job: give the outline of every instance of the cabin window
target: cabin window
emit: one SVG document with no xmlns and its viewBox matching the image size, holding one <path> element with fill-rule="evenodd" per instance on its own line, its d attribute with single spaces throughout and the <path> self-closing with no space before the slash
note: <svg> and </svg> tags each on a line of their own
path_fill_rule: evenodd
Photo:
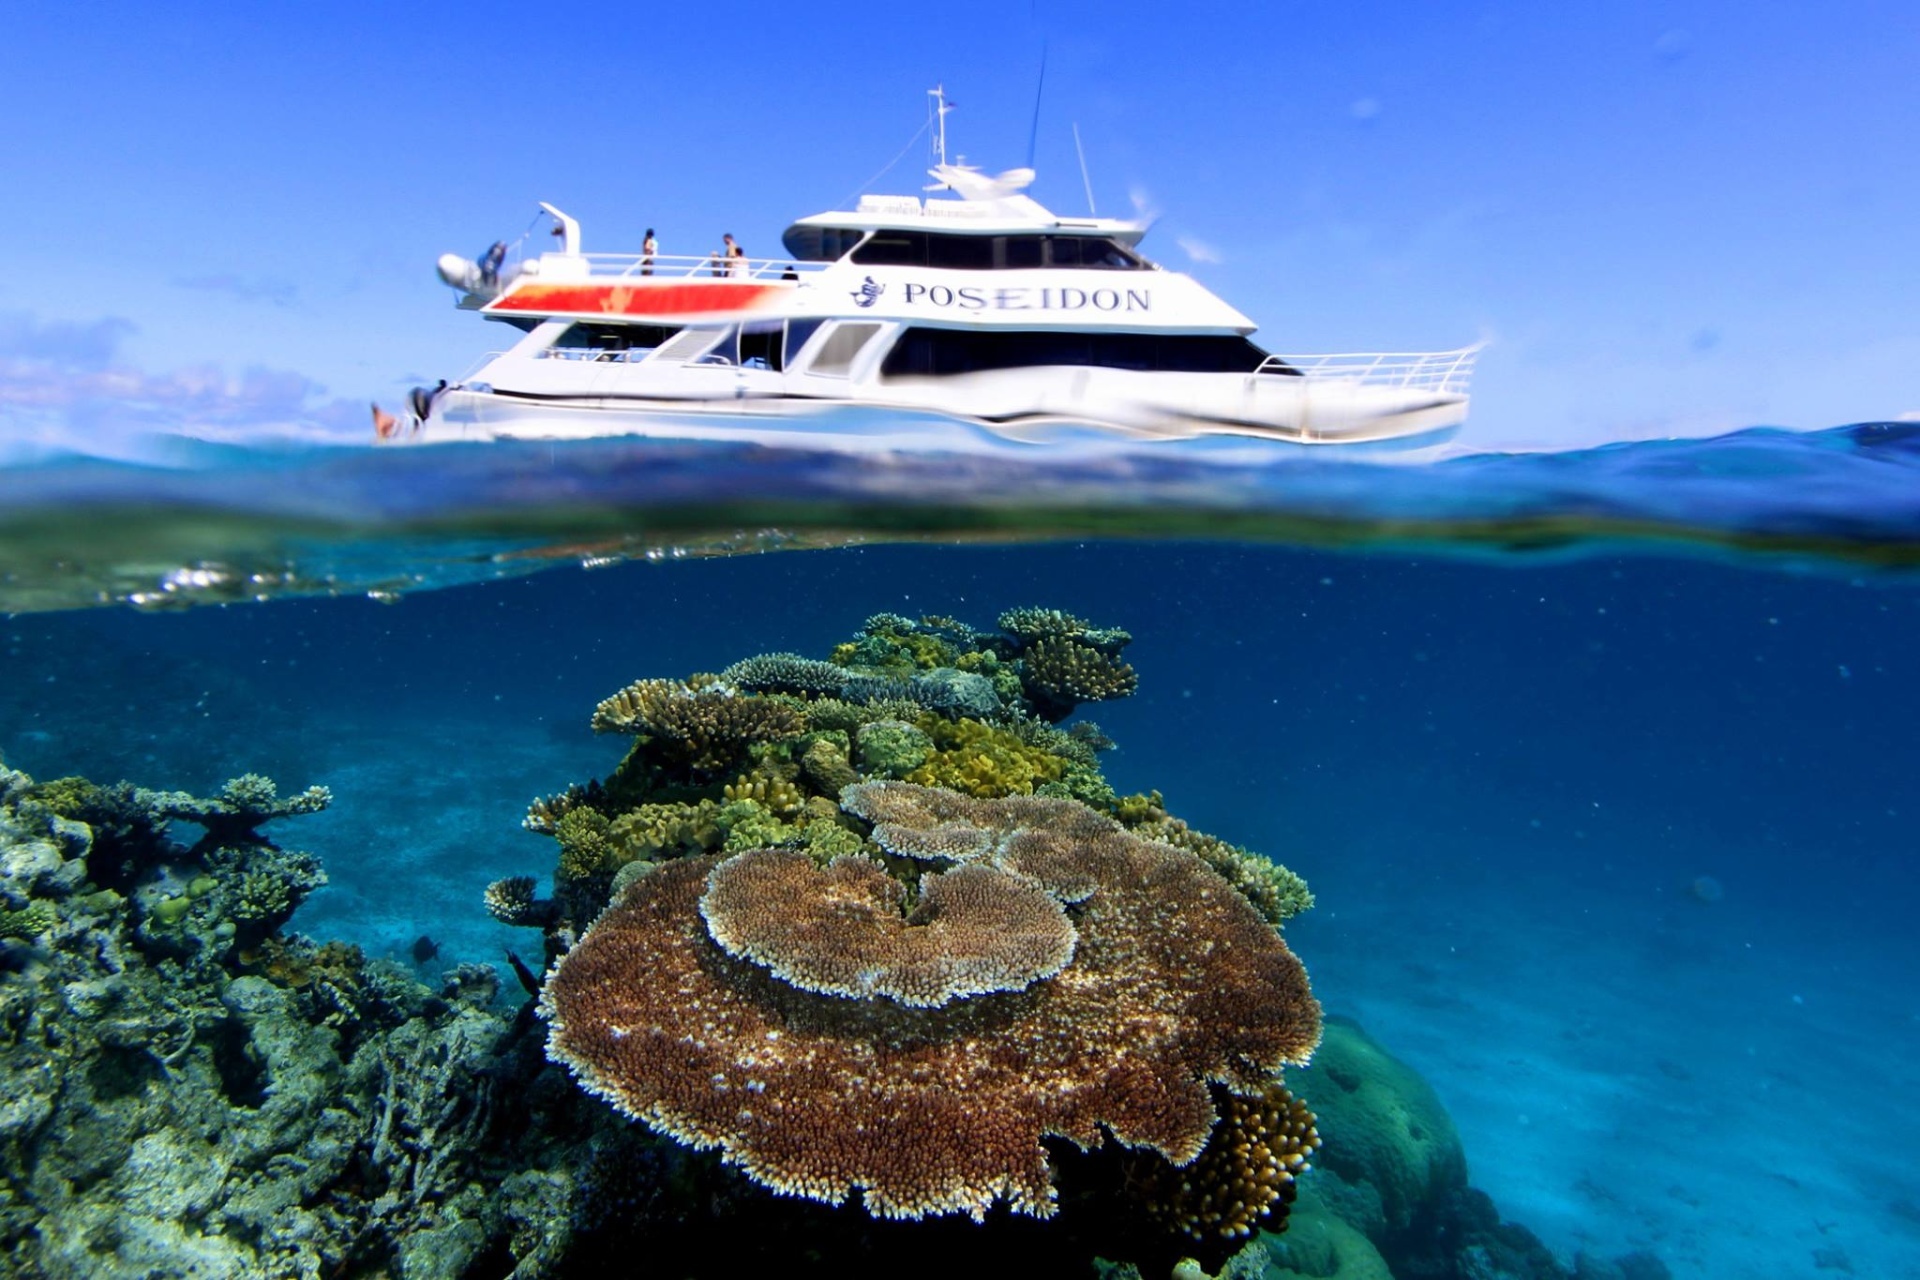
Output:
<svg viewBox="0 0 1920 1280">
<path fill-rule="evenodd" d="M 699 329 L 684 329 L 671 340 L 661 346 L 655 358 L 663 362 L 685 362 L 705 354 L 724 338 L 732 337 L 733 330 Z M 713 354 L 729 362 L 732 357 L 730 342 Z"/>
<path fill-rule="evenodd" d="M 927 266 L 927 237 L 924 233 L 883 229 L 876 232 L 852 253 L 852 262 L 862 265 L 908 266 Z"/>
<path fill-rule="evenodd" d="M 927 239 L 927 265 L 933 268 L 967 270 L 992 270 L 996 267 L 995 238 L 986 236 L 930 235 Z"/>
<path fill-rule="evenodd" d="M 853 361 L 861 350 L 882 327 L 876 323 L 841 323 L 829 332 L 809 367 L 809 372 L 827 376 L 847 376 Z"/>
<path fill-rule="evenodd" d="M 821 326 L 823 321 L 815 319 L 787 321 L 785 344 L 785 364 L 791 365 L 813 335 Z"/>
<path fill-rule="evenodd" d="M 780 372 L 783 366 L 783 337 L 784 325 L 780 322 L 761 321 L 743 326 L 739 339 L 739 362 L 742 367 Z"/>
<path fill-rule="evenodd" d="M 796 226 L 790 228 L 783 237 L 783 243 L 789 256 L 802 261 L 827 262 L 838 261 L 854 248 L 868 234 L 865 228 L 810 227 Z"/>
<path fill-rule="evenodd" d="M 636 361 L 667 342 L 680 331 L 678 327 L 640 324 L 612 324 L 577 322 L 567 327 L 544 353 L 547 357 L 560 359 Z"/>
<path fill-rule="evenodd" d="M 1105 237 L 1042 235 L 995 236 L 931 233 L 883 228 L 852 252 L 852 261 L 863 266 L 919 266 L 956 270 L 1032 269 L 1046 267 L 1145 270 L 1145 262 L 1116 241 Z"/>
<path fill-rule="evenodd" d="M 1254 373 L 1267 354 L 1250 340 L 1237 335 L 1109 333 L 911 328 L 895 344 L 883 364 L 882 377 L 948 376 L 990 370 L 1044 366 L 1080 366 L 1164 372 Z"/>
</svg>

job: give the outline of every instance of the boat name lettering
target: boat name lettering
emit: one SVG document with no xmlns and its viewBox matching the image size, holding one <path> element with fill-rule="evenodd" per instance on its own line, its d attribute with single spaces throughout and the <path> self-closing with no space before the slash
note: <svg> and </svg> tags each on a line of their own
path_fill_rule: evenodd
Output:
<svg viewBox="0 0 1920 1280">
<path fill-rule="evenodd" d="M 1071 287 L 1007 287 L 990 289 L 974 287 L 953 287 L 906 282 L 903 286 L 903 301 L 908 304 L 923 303 L 932 306 L 974 311 L 983 310 L 1017 311 L 1021 310 L 1072 311 L 1088 309 L 1112 312 L 1130 312 L 1151 310 L 1150 290 L 1099 288 L 1090 290 Z"/>
</svg>

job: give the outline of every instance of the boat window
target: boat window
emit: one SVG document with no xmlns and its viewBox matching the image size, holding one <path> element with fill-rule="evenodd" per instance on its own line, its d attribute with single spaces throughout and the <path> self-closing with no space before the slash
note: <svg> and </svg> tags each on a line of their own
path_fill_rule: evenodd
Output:
<svg viewBox="0 0 1920 1280">
<path fill-rule="evenodd" d="M 1141 270 L 1146 262 L 1115 241 L 1105 237 L 1024 235 L 1002 236 L 927 233 L 883 228 L 852 252 L 852 262 L 872 266 L 918 266 L 962 270 L 1031 269 L 1045 267 Z"/>
<path fill-rule="evenodd" d="M 990 270 L 995 268 L 995 238 L 986 236 L 930 235 L 927 239 L 927 265 L 934 268 L 969 270 Z"/>
<path fill-rule="evenodd" d="M 706 352 L 723 338 L 731 334 L 732 330 L 702 329 L 689 328 L 682 331 L 672 339 L 662 345 L 656 354 L 655 359 L 664 362 L 681 362 L 690 360 Z"/>
<path fill-rule="evenodd" d="M 820 327 L 823 321 L 814 319 L 788 321 L 787 325 L 785 347 L 785 363 L 791 365 L 808 341 Z"/>
<path fill-rule="evenodd" d="M 1116 242 L 1105 238 L 1060 236 L 1046 238 L 1050 265 L 1057 267 L 1069 267 L 1115 269 L 1141 269 L 1144 263 Z"/>
<path fill-rule="evenodd" d="M 788 229 L 782 238 L 788 256 L 803 261 L 828 262 L 838 261 L 854 248 L 868 233 L 863 228 L 812 227 L 796 226 Z"/>
<path fill-rule="evenodd" d="M 1103 333 L 912 328 L 905 333 L 888 354 L 882 369 L 882 377 L 945 376 L 990 370 L 1044 366 L 1080 366 L 1167 372 L 1253 373 L 1267 357 L 1265 351 L 1239 335 Z"/>
<path fill-rule="evenodd" d="M 665 343 L 681 330 L 676 326 L 577 322 L 567 327 L 554 341 L 544 354 L 549 358 L 600 360 L 637 360 Z"/>
<path fill-rule="evenodd" d="M 783 323 L 762 321 L 743 326 L 739 340 L 739 362 L 742 368 L 762 369 L 777 372 L 783 368 Z"/>
<path fill-rule="evenodd" d="M 883 229 L 876 232 L 852 253 L 852 261 L 861 265 L 911 266 L 927 266 L 927 237 L 924 233 L 889 229 Z"/>
<path fill-rule="evenodd" d="M 876 323 L 841 323 L 829 332 L 817 354 L 813 358 L 809 367 L 809 372 L 829 376 L 846 376 L 854 359 L 865 345 L 882 327 Z"/>
<path fill-rule="evenodd" d="M 1045 236 L 1010 236 L 1002 238 L 1003 265 L 1007 269 L 1036 269 L 1044 266 Z"/>
</svg>

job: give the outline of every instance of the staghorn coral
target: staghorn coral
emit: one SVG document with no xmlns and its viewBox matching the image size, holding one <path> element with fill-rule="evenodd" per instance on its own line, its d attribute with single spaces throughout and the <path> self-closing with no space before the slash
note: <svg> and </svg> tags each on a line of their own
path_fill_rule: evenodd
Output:
<svg viewBox="0 0 1920 1280">
<path fill-rule="evenodd" d="M 907 888 L 872 860 L 859 855 L 836 859 L 822 871 L 803 853 L 766 849 L 739 854 L 716 866 L 698 907 L 712 937 L 726 953 L 765 967 L 778 979 L 804 991 L 862 999 L 879 996 L 913 1007 L 935 1007 L 963 997 L 1020 989 L 1058 973 L 1071 960 L 1077 934 L 1057 902 L 1031 881 L 978 863 L 921 878 L 919 902 L 907 912 Z"/>
<path fill-rule="evenodd" d="M 804 695 L 832 695 L 840 690 L 848 675 L 844 667 L 786 652 L 754 656 L 735 663 L 720 673 L 721 680 L 743 690 Z"/>
<path fill-rule="evenodd" d="M 595 732 L 621 732 L 647 735 L 695 771 L 712 771 L 737 760 L 751 743 L 777 741 L 806 731 L 805 716 L 792 702 L 772 697 L 739 694 L 728 685 L 713 683 L 697 688 L 693 682 L 651 679 L 638 681 L 599 703 L 590 723 Z"/>
<path fill-rule="evenodd" d="M 860 727 L 879 720 L 913 720 L 924 710 L 919 704 L 905 698 L 884 698 L 870 703 L 838 698 L 823 698 L 808 703 L 805 710 L 809 727 L 816 732 L 857 732 Z"/>
<path fill-rule="evenodd" d="M 907 1219 L 961 1211 L 980 1219 L 997 1199 L 1032 1217 L 1055 1212 L 1045 1135 L 1096 1148 L 1107 1134 L 1185 1164 L 1202 1150 L 1216 1117 L 1208 1082 L 1251 1093 L 1283 1065 L 1306 1060 L 1319 1036 L 1319 1012 L 1301 967 L 1270 927 L 1193 854 L 1133 837 L 1116 823 L 1068 800 L 977 800 L 900 783 L 867 783 L 847 789 L 849 808 L 880 821 L 875 834 L 892 851 L 925 854 L 925 843 L 901 837 L 965 828 L 995 866 L 1030 876 L 1061 902 L 1075 902 L 1079 944 L 1059 976 L 926 1009 L 808 992 L 717 946 L 700 909 L 717 862 L 705 857 L 670 862 L 637 879 L 554 969 L 540 996 L 552 1057 L 570 1067 L 583 1086 L 632 1116 L 695 1147 L 711 1148 L 775 1191 L 838 1204 L 858 1188 L 870 1213 Z M 874 930 L 872 911 L 822 919 L 835 938 Z"/>
<path fill-rule="evenodd" d="M 1037 713 L 1046 720 L 1058 722 L 1081 703 L 1115 699 L 1132 695 L 1138 683 L 1136 670 L 1113 655 L 1073 637 L 1047 637 L 1030 644 L 1022 660 L 1023 686 Z"/>
</svg>

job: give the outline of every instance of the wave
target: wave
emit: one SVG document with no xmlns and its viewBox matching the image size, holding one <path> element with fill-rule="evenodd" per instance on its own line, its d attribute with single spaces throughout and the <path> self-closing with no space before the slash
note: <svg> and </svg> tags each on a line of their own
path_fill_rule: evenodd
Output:
<svg viewBox="0 0 1920 1280">
<path fill-rule="evenodd" d="M 1506 557 L 1644 550 L 1752 556 L 1841 572 L 1913 570 L 1920 556 L 1920 422 L 1876 422 L 1810 433 L 1758 427 L 1711 438 L 1628 442 L 1563 452 L 1440 457 L 1211 441 L 1119 448 L 1009 445 L 961 452 L 813 452 L 748 445 L 625 440 L 365 448 L 287 440 L 259 447 L 160 436 L 116 459 L 41 452 L 0 467 L 0 610 L 15 612 L 120 603 L 159 608 L 303 594 L 395 593 L 523 573 L 547 566 L 908 540 L 1225 539 Z"/>
</svg>

